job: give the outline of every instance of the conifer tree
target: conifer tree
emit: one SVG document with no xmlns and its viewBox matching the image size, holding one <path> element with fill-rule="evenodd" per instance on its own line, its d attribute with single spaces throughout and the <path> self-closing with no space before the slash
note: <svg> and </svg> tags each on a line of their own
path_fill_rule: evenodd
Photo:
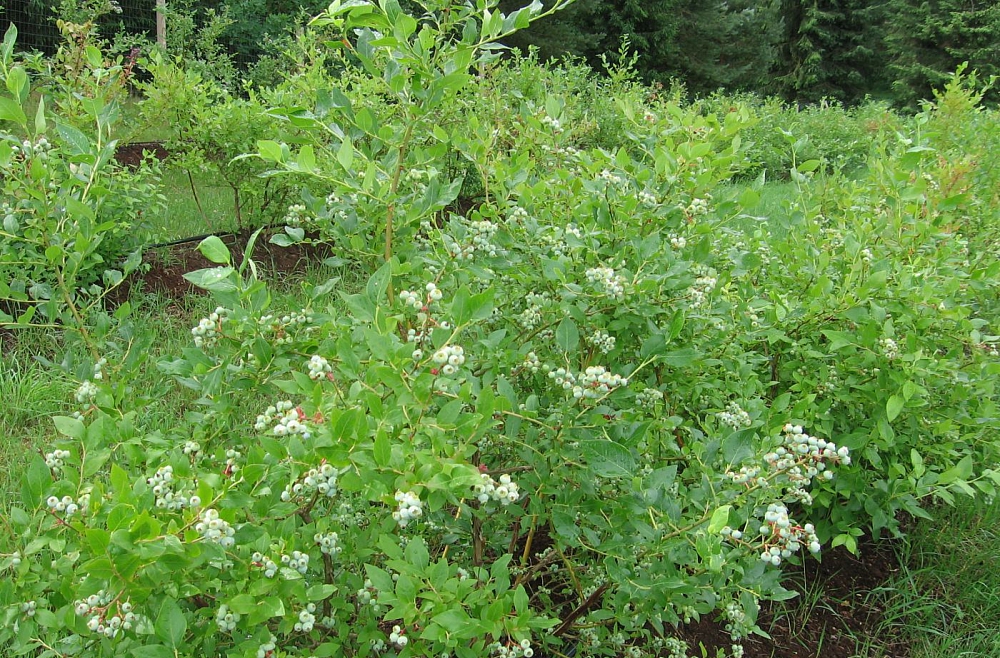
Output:
<svg viewBox="0 0 1000 658">
<path fill-rule="evenodd" d="M 879 63 L 881 36 L 878 23 L 874 19 L 882 2 L 869 0 L 782 0 L 780 12 L 785 27 L 777 63 L 774 90 L 790 101 L 814 102 L 824 97 L 852 103 L 877 90 L 885 83 L 884 68 Z"/>
<path fill-rule="evenodd" d="M 967 61 L 971 70 L 976 70 L 982 79 L 1000 74 L 1000 4 L 994 0 L 890 0 L 886 7 L 886 43 L 893 81 L 893 91 L 899 103 L 914 108 L 920 100 L 933 98 L 933 89 L 941 88 L 960 64 Z M 994 89 L 990 100 L 997 101 L 1000 97 Z"/>
</svg>

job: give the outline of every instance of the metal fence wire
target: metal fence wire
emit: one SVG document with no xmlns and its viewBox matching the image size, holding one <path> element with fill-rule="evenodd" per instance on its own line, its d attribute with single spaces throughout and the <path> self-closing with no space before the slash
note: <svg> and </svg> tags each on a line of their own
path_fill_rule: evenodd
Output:
<svg viewBox="0 0 1000 658">
<path fill-rule="evenodd" d="M 47 55 L 55 54 L 63 40 L 57 25 L 60 7 L 63 3 L 58 0 L 0 0 L 0 38 L 12 22 L 18 28 L 17 50 L 27 52 L 37 51 Z M 157 39 L 157 0 L 112 0 L 112 5 L 120 9 L 100 16 L 96 23 L 99 36 L 117 45 L 116 50 L 125 55 L 132 46 L 144 42 L 152 45 Z M 260 54 L 260 44 L 253 44 L 256 52 L 244 52 L 239 43 L 233 40 L 228 40 L 223 36 L 224 45 L 237 69 L 247 71 L 257 60 Z M 76 20 L 81 23 L 87 17 L 81 16 Z M 206 6 L 214 3 L 206 2 Z"/>
<path fill-rule="evenodd" d="M 0 24 L 4 32 L 12 22 L 18 29 L 18 49 L 24 51 L 38 51 L 48 55 L 52 55 L 63 41 L 56 23 L 61 2 L 57 0 L 0 0 Z M 108 39 L 120 35 L 152 41 L 156 40 L 156 0 L 117 0 L 116 5 L 122 10 L 104 15 L 96 22 L 99 35 Z"/>
</svg>

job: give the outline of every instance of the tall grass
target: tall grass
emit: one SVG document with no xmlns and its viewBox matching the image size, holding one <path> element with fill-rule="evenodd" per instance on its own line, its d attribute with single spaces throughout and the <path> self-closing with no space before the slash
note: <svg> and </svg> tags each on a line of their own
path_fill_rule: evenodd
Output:
<svg viewBox="0 0 1000 658">
<path fill-rule="evenodd" d="M 932 521 L 922 520 L 909 532 L 902 556 L 903 567 L 899 576 L 884 589 L 873 594 L 886 609 L 886 629 L 909 639 L 912 650 L 910 658 L 1000 658 L 1000 499 L 959 500 L 954 508 L 938 508 Z"/>
</svg>

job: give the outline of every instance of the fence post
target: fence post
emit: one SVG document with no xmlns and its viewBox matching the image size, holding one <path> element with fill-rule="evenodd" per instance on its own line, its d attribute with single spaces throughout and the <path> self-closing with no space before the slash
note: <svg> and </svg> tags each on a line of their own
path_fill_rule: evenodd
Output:
<svg viewBox="0 0 1000 658">
<path fill-rule="evenodd" d="M 165 15 L 166 9 L 166 0 L 156 0 L 156 33 L 157 43 L 161 49 L 166 49 L 166 19 Z"/>
</svg>

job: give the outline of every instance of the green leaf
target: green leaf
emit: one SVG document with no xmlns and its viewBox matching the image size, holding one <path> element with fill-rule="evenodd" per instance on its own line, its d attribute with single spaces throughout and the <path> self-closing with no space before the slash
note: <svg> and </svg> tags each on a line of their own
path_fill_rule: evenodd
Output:
<svg viewBox="0 0 1000 658">
<path fill-rule="evenodd" d="M 62 123 L 56 123 L 56 129 L 57 133 L 70 149 L 71 155 L 78 155 L 92 152 L 92 146 L 90 141 L 85 134 L 76 128 L 70 125 Z"/>
<path fill-rule="evenodd" d="M 378 467 L 386 467 L 390 464 L 392 453 L 391 444 L 388 435 L 385 431 L 380 429 L 376 435 L 374 443 L 373 456 Z"/>
<path fill-rule="evenodd" d="M 565 317 L 556 328 L 555 336 L 556 344 L 562 349 L 567 352 L 571 352 L 575 350 L 579 342 L 579 331 L 574 321 L 570 317 Z"/>
<path fill-rule="evenodd" d="M 284 162 L 284 150 L 282 145 L 272 140 L 259 140 L 257 143 L 258 149 L 258 153 L 263 160 L 279 163 Z"/>
<path fill-rule="evenodd" d="M 36 454 L 29 465 L 23 480 L 22 491 L 22 499 L 27 509 L 32 510 L 40 507 L 44 495 L 52 483 L 51 473 L 43 458 L 40 454 Z"/>
<path fill-rule="evenodd" d="M 450 311 L 453 319 L 456 325 L 461 326 L 468 322 L 471 317 L 471 310 L 469 306 L 469 302 L 471 294 L 467 286 L 463 286 L 453 295 Z"/>
<path fill-rule="evenodd" d="M 88 45 L 83 49 L 89 65 L 93 68 L 102 68 L 104 64 L 103 57 L 99 48 L 92 45 Z"/>
<path fill-rule="evenodd" d="M 154 623 L 155 635 L 173 649 L 180 648 L 182 642 L 187 629 L 187 620 L 176 601 L 170 598 L 165 598 Z"/>
<path fill-rule="evenodd" d="M 5 96 L 0 96 L 0 121 L 4 120 L 16 122 L 19 126 L 24 126 L 28 121 L 20 105 L 13 100 Z"/>
<path fill-rule="evenodd" d="M 37 134 L 41 134 L 45 132 L 47 128 L 47 125 L 45 113 L 45 104 L 44 97 L 40 96 L 38 100 L 38 105 L 35 116 L 35 130 Z"/>
<path fill-rule="evenodd" d="M 176 658 L 175 652 L 170 648 L 161 644 L 147 645 L 132 648 L 131 655 L 135 658 Z"/>
<path fill-rule="evenodd" d="M 684 348 L 672 351 L 663 355 L 661 360 L 666 364 L 675 367 L 685 367 L 695 362 L 699 356 L 698 352 L 692 348 Z"/>
<path fill-rule="evenodd" d="M 905 406 L 905 400 L 901 397 L 897 395 L 892 395 L 886 403 L 886 412 L 888 421 L 891 422 L 897 418 Z"/>
<path fill-rule="evenodd" d="M 845 332 L 830 330 L 823 330 L 822 333 L 830 342 L 829 349 L 832 352 L 838 351 L 844 347 L 855 344 L 856 337 Z"/>
<path fill-rule="evenodd" d="M 760 200 L 760 194 L 752 188 L 746 188 L 740 196 L 739 199 L 740 206 L 745 210 L 750 210 L 757 206 Z"/>
<path fill-rule="evenodd" d="M 6 87 L 17 101 L 22 104 L 27 100 L 28 92 L 28 77 L 26 72 L 22 66 L 15 66 L 8 71 L 6 82 Z"/>
<path fill-rule="evenodd" d="M 386 294 L 391 280 L 392 266 L 392 262 L 386 262 L 375 272 L 369 280 L 366 287 L 366 291 L 368 299 L 376 304 L 382 302 Z"/>
<path fill-rule="evenodd" d="M 636 460 L 629 449 L 618 443 L 610 440 L 598 439 L 598 440 L 581 441 L 581 450 L 591 470 L 600 477 L 614 478 L 632 476 L 636 469 Z"/>
<path fill-rule="evenodd" d="M 728 525 L 729 516 L 732 505 L 725 505 L 718 508 L 714 511 L 709 524 L 708 531 L 711 534 L 716 534 L 720 532 L 722 528 Z"/>
<path fill-rule="evenodd" d="M 967 455 L 952 467 L 941 473 L 938 479 L 938 484 L 943 485 L 955 483 L 957 481 L 967 481 L 973 474 L 973 461 L 971 456 Z"/>
<path fill-rule="evenodd" d="M 405 549 L 404 555 L 408 563 L 419 569 L 426 569 L 429 563 L 429 553 L 426 544 L 422 538 L 418 536 L 408 542 Z"/>
<path fill-rule="evenodd" d="M 812 172 L 818 169 L 821 163 L 820 160 L 815 159 L 811 159 L 804 162 L 798 165 L 797 171 L 801 173 L 807 173 Z"/>
<path fill-rule="evenodd" d="M 78 439 L 82 439 L 84 435 L 85 429 L 83 422 L 76 418 L 60 416 L 53 417 L 53 422 L 60 433 L 71 438 Z"/>
<path fill-rule="evenodd" d="M 213 263 L 224 265 L 229 265 L 231 261 L 230 251 L 219 237 L 212 235 L 202 240 L 197 247 L 198 251 L 207 259 Z"/>
<path fill-rule="evenodd" d="M 301 148 L 297 157 L 297 164 L 299 169 L 304 172 L 309 173 L 315 172 L 316 164 L 315 153 L 313 147 L 307 144 Z"/>
<path fill-rule="evenodd" d="M 350 138 L 345 136 L 337 153 L 337 160 L 346 171 L 350 171 L 353 163 L 354 155 L 354 148 Z"/>
<path fill-rule="evenodd" d="M 256 597 L 245 593 L 238 595 L 229 601 L 228 605 L 231 610 L 235 613 L 242 615 L 248 614 L 256 607 L 257 603 Z"/>
<path fill-rule="evenodd" d="M 237 286 L 230 278 L 235 271 L 232 267 L 216 267 L 212 268 L 202 269 L 186 273 L 182 276 L 196 287 L 215 292 L 231 292 L 237 290 Z"/>
</svg>

